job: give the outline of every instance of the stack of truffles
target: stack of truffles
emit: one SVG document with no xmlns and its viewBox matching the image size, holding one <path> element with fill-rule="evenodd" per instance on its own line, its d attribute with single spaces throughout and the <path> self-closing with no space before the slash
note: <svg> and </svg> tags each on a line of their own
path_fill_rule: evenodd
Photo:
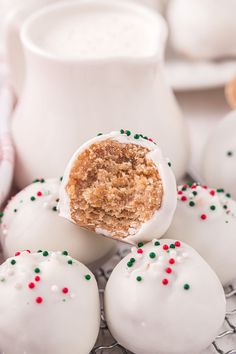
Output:
<svg viewBox="0 0 236 354">
<path fill-rule="evenodd" d="M 111 257 L 120 241 L 130 245 L 130 253 L 114 268 L 105 290 L 105 315 L 111 333 L 117 342 L 135 354 L 183 354 L 199 352 L 208 347 L 217 335 L 225 317 L 226 305 L 223 287 L 236 277 L 236 263 L 233 251 L 235 244 L 236 203 L 222 190 L 216 190 L 194 183 L 181 185 L 177 188 L 170 161 L 164 157 L 158 144 L 146 135 L 123 129 L 109 134 L 100 134 L 83 145 L 75 152 L 68 164 L 63 177 L 49 180 L 39 179 L 12 198 L 1 216 L 1 241 L 6 261 L 0 267 L 0 297 L 1 301 L 0 340 L 1 349 L 8 354 L 28 353 L 33 354 L 90 354 L 98 335 L 100 318 L 99 295 L 95 277 L 84 264 L 93 269 Z"/>
</svg>

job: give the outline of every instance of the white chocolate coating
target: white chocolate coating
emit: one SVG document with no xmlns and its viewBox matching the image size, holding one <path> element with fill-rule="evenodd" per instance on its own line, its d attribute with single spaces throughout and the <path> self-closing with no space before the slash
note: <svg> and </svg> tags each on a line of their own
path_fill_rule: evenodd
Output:
<svg viewBox="0 0 236 354">
<path fill-rule="evenodd" d="M 171 40 L 173 47 L 180 53 L 193 58 L 200 59 L 213 59 L 236 56 L 236 41 L 235 37 L 236 27 L 235 15 L 236 11 L 236 0 L 171 0 L 168 9 L 168 21 L 170 26 Z"/>
<path fill-rule="evenodd" d="M 5 258 L 13 256 L 16 251 L 28 249 L 35 251 L 42 249 L 48 249 L 56 251 L 62 250 L 67 250 L 72 257 L 91 267 L 98 266 L 112 255 L 116 248 L 115 242 L 107 239 L 94 233 L 84 230 L 77 226 L 58 216 L 57 206 L 59 196 L 60 178 L 45 180 L 43 183 L 39 182 L 31 184 L 15 196 L 9 203 L 4 211 L 1 226 L 1 241 Z"/>
<path fill-rule="evenodd" d="M 176 241 L 164 239 L 159 241 L 154 240 L 142 247 L 143 253 L 134 248 L 131 253 L 120 262 L 112 273 L 105 290 L 105 313 L 109 329 L 116 340 L 122 345 L 136 354 L 184 354 L 197 353 L 209 346 L 216 336 L 223 322 L 225 314 L 225 298 L 223 289 L 216 275 L 204 260 L 200 257 L 198 253 L 188 245 L 180 243 L 175 246 Z M 167 250 L 162 249 L 164 245 L 168 246 Z M 161 245 L 154 245 L 157 241 Z M 131 262 L 132 258 L 136 260 Z"/>
<path fill-rule="evenodd" d="M 136 140 L 132 135 L 128 136 L 117 131 L 107 134 L 98 136 L 88 141 L 78 149 L 72 157 L 65 171 L 62 184 L 60 191 L 60 199 L 59 206 L 60 216 L 68 219 L 72 221 L 70 210 L 70 201 L 66 189 L 72 167 L 78 156 L 92 144 L 109 139 L 111 139 L 120 143 L 129 144 L 134 144 L 142 146 L 150 150 L 146 157 L 154 162 L 162 181 L 163 187 L 163 197 L 162 204 L 159 210 L 156 211 L 151 219 L 146 222 L 137 230 L 131 229 L 128 237 L 121 240 L 133 244 L 140 242 L 147 242 L 151 240 L 153 236 L 159 238 L 165 233 L 171 223 L 177 202 L 176 193 L 176 181 L 172 170 L 168 164 L 168 161 L 163 156 L 161 151 L 154 142 L 140 138 Z M 97 229 L 96 232 L 108 237 L 112 237 L 111 233 L 106 230 L 101 229 Z"/>
<path fill-rule="evenodd" d="M 224 118 L 220 122 L 210 137 L 208 141 L 202 157 L 203 160 L 202 165 L 202 174 L 207 184 L 213 187 L 218 188 L 223 188 L 232 195 L 233 198 L 236 199 L 236 141 L 235 137 L 236 125 L 236 111 L 233 111 Z"/>
<path fill-rule="evenodd" d="M 218 192 L 214 189 L 197 186 L 192 188 L 185 185 L 179 187 L 178 202 L 176 211 L 171 225 L 164 237 L 168 238 L 172 237 L 177 238 L 187 243 L 195 249 L 208 263 L 217 274 L 223 285 L 225 285 L 236 279 L 236 259 L 235 255 L 236 245 L 236 202 L 233 200 L 222 191 Z M 197 192 L 197 195 L 192 194 Z"/>
<path fill-rule="evenodd" d="M 9 354 L 88 354 L 94 345 L 99 331 L 100 316 L 99 297 L 96 280 L 91 272 L 82 264 L 59 252 L 39 253 L 30 254 L 26 251 L 16 257 L 10 258 L 0 266 L 0 348 L 2 353 Z M 72 264 L 67 263 L 72 260 Z"/>
</svg>

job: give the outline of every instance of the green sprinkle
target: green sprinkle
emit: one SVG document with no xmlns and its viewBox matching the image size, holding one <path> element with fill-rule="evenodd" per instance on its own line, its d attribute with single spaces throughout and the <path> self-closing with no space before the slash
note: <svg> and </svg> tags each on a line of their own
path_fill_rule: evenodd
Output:
<svg viewBox="0 0 236 354">
<path fill-rule="evenodd" d="M 39 268 L 35 268 L 34 271 L 36 273 L 40 273 L 40 269 Z"/>
<path fill-rule="evenodd" d="M 211 205 L 210 208 L 213 212 L 216 208 L 214 205 Z"/>
<path fill-rule="evenodd" d="M 135 258 L 131 258 L 130 261 L 131 263 L 135 263 L 136 259 L 135 261 Z"/>
<path fill-rule="evenodd" d="M 233 152 L 232 151 L 228 151 L 227 154 L 227 156 L 231 157 L 232 155 L 233 157 Z"/>
<path fill-rule="evenodd" d="M 99 136 L 103 135 L 103 133 L 98 133 L 97 136 Z"/>
<path fill-rule="evenodd" d="M 56 212 L 57 211 L 57 207 L 55 206 L 51 209 Z"/>
<path fill-rule="evenodd" d="M 38 183 L 39 181 L 39 179 L 35 179 L 32 183 Z"/>
<path fill-rule="evenodd" d="M 217 193 L 224 193 L 224 189 L 220 188 L 222 189 L 217 189 Z"/>
<path fill-rule="evenodd" d="M 61 178 L 60 176 L 60 181 L 64 180 L 63 179 L 63 175 Z"/>
<path fill-rule="evenodd" d="M 143 247 L 143 243 L 141 242 L 139 243 L 138 244 L 139 249 L 140 248 Z"/>
<path fill-rule="evenodd" d="M 160 244 L 160 242 L 159 241 L 155 241 L 154 245 L 157 246 L 161 245 Z"/>
<path fill-rule="evenodd" d="M 124 134 L 125 132 L 122 128 L 120 131 L 121 134 Z"/>
<path fill-rule="evenodd" d="M 170 248 L 174 249 L 175 248 L 175 244 L 170 244 Z"/>
<path fill-rule="evenodd" d="M 148 137 L 146 136 L 142 137 L 146 140 L 148 140 Z"/>
<path fill-rule="evenodd" d="M 31 201 L 35 201 L 37 199 L 33 196 L 29 199 L 31 199 Z"/>
<path fill-rule="evenodd" d="M 182 191 L 186 191 L 188 189 L 186 187 L 182 187 Z"/>
<path fill-rule="evenodd" d="M 137 276 L 136 279 L 138 282 L 142 281 L 142 277 L 141 276 Z"/>
<path fill-rule="evenodd" d="M 12 265 L 15 265 L 16 264 L 16 260 L 12 259 L 11 262 Z"/>
<path fill-rule="evenodd" d="M 48 251 L 44 251 L 43 254 L 44 257 L 47 257 L 49 255 Z"/>
<path fill-rule="evenodd" d="M 139 139 L 140 137 L 140 135 L 139 134 L 135 134 L 134 137 L 134 139 Z"/>
<path fill-rule="evenodd" d="M 190 200 L 189 205 L 190 207 L 194 207 L 195 206 L 195 202 L 191 201 Z"/>
<path fill-rule="evenodd" d="M 229 207 L 226 205 L 224 205 L 223 208 L 226 209 Z"/>
<path fill-rule="evenodd" d="M 70 266 L 71 264 L 72 266 L 73 262 L 72 260 L 68 260 L 67 264 L 68 263 Z"/>
<path fill-rule="evenodd" d="M 198 193 L 195 191 L 192 192 L 195 197 Z"/>
<path fill-rule="evenodd" d="M 126 131 L 126 135 L 129 136 L 131 135 L 131 131 L 127 130 Z"/>
<path fill-rule="evenodd" d="M 127 264 L 127 265 L 129 268 L 133 266 L 133 264 L 130 260 Z"/>
<path fill-rule="evenodd" d="M 149 255 L 150 258 L 153 259 L 157 256 L 156 255 L 155 252 L 151 252 Z"/>
<path fill-rule="evenodd" d="M 14 209 L 14 213 L 17 213 L 18 210 L 16 209 Z"/>
<path fill-rule="evenodd" d="M 68 256 L 68 252 L 67 251 L 63 251 L 62 254 L 62 255 L 67 256 Z"/>
<path fill-rule="evenodd" d="M 42 253 L 43 251 L 42 250 L 38 250 L 37 253 Z"/>
<path fill-rule="evenodd" d="M 1 219 L 4 215 L 4 213 L 2 212 L 0 212 L 0 217 Z"/>
<path fill-rule="evenodd" d="M 85 274 L 85 279 L 89 281 L 91 278 L 91 277 L 88 273 L 86 276 Z"/>
<path fill-rule="evenodd" d="M 185 290 L 189 290 L 190 289 L 190 285 L 186 283 L 186 285 L 185 283 L 183 287 Z"/>
<path fill-rule="evenodd" d="M 231 198 L 231 194 L 230 193 L 226 193 L 226 197 Z"/>
<path fill-rule="evenodd" d="M 172 166 L 171 162 L 168 162 L 168 166 L 171 167 Z"/>
</svg>

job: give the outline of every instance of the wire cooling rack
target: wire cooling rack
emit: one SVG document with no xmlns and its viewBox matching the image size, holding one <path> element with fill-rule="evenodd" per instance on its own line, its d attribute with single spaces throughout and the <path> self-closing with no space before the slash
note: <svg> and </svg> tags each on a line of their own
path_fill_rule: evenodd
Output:
<svg viewBox="0 0 236 354">
<path fill-rule="evenodd" d="M 101 322 L 100 335 L 97 343 L 95 347 L 90 354 L 105 354 L 109 353 L 118 354 L 132 354 L 132 353 L 117 343 L 112 337 L 107 326 L 104 314 L 104 308 L 103 299 L 104 289 L 107 281 L 113 269 L 118 262 L 125 256 L 129 253 L 129 249 L 125 247 L 119 249 L 116 254 L 108 264 L 100 268 L 96 271 L 96 275 L 98 282 L 100 290 L 101 302 Z M 213 343 L 211 347 L 202 353 L 198 354 L 236 354 L 236 286 L 229 286 L 225 289 L 225 293 L 227 304 L 227 310 L 225 319 L 224 324 L 221 331 Z"/>
</svg>

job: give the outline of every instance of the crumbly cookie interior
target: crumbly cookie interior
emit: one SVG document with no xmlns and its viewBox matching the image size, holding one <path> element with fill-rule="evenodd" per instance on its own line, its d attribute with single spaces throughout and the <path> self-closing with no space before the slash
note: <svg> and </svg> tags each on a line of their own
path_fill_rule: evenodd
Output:
<svg viewBox="0 0 236 354">
<path fill-rule="evenodd" d="M 163 185 L 158 171 L 152 160 L 146 158 L 149 150 L 142 146 L 130 143 L 122 143 L 110 139 L 94 143 L 77 156 L 70 173 L 68 182 L 66 189 L 70 199 L 70 205 L 71 217 L 75 223 L 87 229 L 98 232 L 101 230 L 112 237 L 119 238 L 123 238 L 136 233 L 142 224 L 151 219 L 156 210 L 161 207 L 163 194 Z"/>
</svg>

